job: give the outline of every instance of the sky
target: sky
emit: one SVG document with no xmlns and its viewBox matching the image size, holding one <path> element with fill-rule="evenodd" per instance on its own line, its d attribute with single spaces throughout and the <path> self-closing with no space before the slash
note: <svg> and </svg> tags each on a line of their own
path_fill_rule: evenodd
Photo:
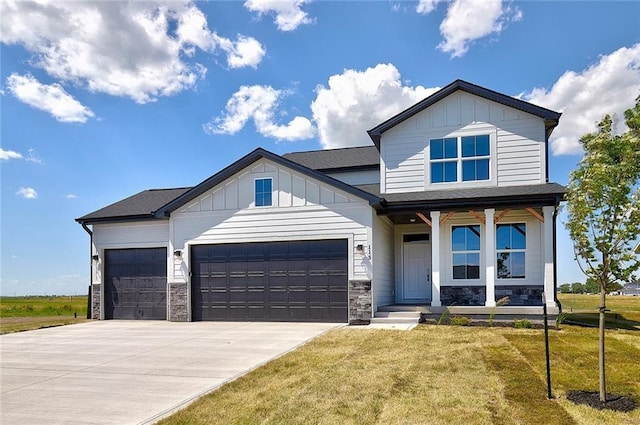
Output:
<svg viewBox="0 0 640 425">
<path fill-rule="evenodd" d="M 617 118 L 616 131 L 624 131 L 623 113 L 640 93 L 640 1 L 566 1 L 558 2 L 479 0 L 359 1 L 256 0 L 199 2 L 157 1 L 0 1 L 0 162 L 1 192 L 0 295 L 59 294 L 86 294 L 89 280 L 89 236 L 74 219 L 145 189 L 194 186 L 259 146 L 276 153 L 367 145 L 372 143 L 366 131 L 458 78 L 564 113 L 550 140 L 550 181 L 567 184 L 569 173 L 581 159 L 580 136 L 595 130 L 596 124 L 607 112 Z M 558 284 L 585 280 L 573 261 L 573 250 L 560 214 L 558 226 Z"/>
</svg>

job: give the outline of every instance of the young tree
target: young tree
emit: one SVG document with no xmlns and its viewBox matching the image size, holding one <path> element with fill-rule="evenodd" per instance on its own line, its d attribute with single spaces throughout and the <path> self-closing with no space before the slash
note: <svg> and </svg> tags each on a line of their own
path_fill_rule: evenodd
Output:
<svg viewBox="0 0 640 425">
<path fill-rule="evenodd" d="M 598 283 L 600 291 L 599 324 L 599 359 L 600 401 L 606 401 L 605 366 L 605 328 L 606 294 L 616 281 L 629 282 L 634 272 L 640 268 L 640 259 L 633 252 L 634 245 L 640 234 L 640 190 L 638 186 L 640 179 L 640 95 L 634 107 L 624 113 L 629 130 L 618 136 L 612 130 L 612 119 L 607 114 L 599 124 L 597 133 L 584 135 L 580 140 L 585 153 L 576 170 L 571 173 L 566 195 L 568 219 L 566 226 L 573 241 L 576 259 L 584 274 Z"/>
</svg>

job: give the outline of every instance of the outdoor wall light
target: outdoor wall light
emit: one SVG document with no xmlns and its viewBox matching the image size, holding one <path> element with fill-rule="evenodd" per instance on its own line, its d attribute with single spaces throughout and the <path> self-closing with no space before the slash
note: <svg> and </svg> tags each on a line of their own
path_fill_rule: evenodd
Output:
<svg viewBox="0 0 640 425">
<path fill-rule="evenodd" d="M 181 258 L 182 254 L 182 251 L 180 250 L 175 250 L 174 252 L 174 256 L 177 258 Z"/>
<path fill-rule="evenodd" d="M 96 255 L 92 255 L 92 257 L 91 257 L 94 262 L 98 262 L 99 258 L 99 255 L 95 254 Z"/>
<path fill-rule="evenodd" d="M 355 250 L 357 254 L 364 254 L 364 245 L 362 244 L 360 244 L 356 246 L 356 250 Z"/>
</svg>

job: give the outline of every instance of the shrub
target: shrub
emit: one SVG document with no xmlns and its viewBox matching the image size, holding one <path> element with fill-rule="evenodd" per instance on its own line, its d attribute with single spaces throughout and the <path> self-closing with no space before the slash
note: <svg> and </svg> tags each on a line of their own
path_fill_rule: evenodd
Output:
<svg viewBox="0 0 640 425">
<path fill-rule="evenodd" d="M 569 317 L 569 313 L 564 312 L 560 312 L 556 318 L 556 329 L 560 331 L 561 327 L 560 325 Z"/>
<path fill-rule="evenodd" d="M 452 316 L 450 320 L 450 324 L 452 325 L 459 326 L 471 326 L 472 322 L 473 321 L 469 318 L 462 316 Z"/>
<path fill-rule="evenodd" d="M 492 308 L 489 317 L 489 326 L 492 327 L 496 312 L 498 307 L 508 304 L 510 300 L 508 296 L 504 296 L 496 302 L 496 306 Z"/>
<path fill-rule="evenodd" d="M 527 319 L 516 319 L 515 318 L 514 323 L 515 328 L 521 329 L 525 329 L 532 328 L 532 323 Z"/>
<path fill-rule="evenodd" d="M 448 307 L 446 307 L 441 314 L 437 322 L 438 325 L 444 324 L 448 321 L 450 314 Z"/>
</svg>

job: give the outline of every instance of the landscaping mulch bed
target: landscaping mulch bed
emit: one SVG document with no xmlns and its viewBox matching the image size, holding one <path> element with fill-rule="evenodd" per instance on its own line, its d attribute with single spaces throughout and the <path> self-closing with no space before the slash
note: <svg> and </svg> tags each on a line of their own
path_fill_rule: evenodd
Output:
<svg viewBox="0 0 640 425">
<path fill-rule="evenodd" d="M 623 412 L 629 412 L 633 410 L 637 407 L 637 403 L 631 397 L 607 393 L 607 401 L 605 402 L 600 401 L 599 392 L 595 391 L 594 392 L 573 390 L 567 393 L 567 399 L 577 404 L 584 404 L 597 409 L 602 410 L 606 409 Z"/>
</svg>

